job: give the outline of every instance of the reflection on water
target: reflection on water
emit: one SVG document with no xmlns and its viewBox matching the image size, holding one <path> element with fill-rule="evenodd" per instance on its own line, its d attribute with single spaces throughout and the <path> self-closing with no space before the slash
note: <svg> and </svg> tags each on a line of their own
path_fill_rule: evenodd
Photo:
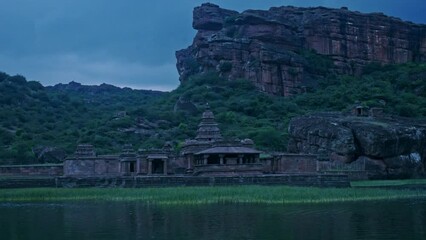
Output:
<svg viewBox="0 0 426 240">
<path fill-rule="evenodd" d="M 156 239 L 314 239 L 426 239 L 426 201 L 413 200 L 409 201 L 379 202 L 312 205 L 271 206 L 261 205 L 218 205 L 196 206 L 149 206 L 133 202 L 125 203 L 84 203 L 42 204 L 0 204 L 0 239 Z"/>
</svg>

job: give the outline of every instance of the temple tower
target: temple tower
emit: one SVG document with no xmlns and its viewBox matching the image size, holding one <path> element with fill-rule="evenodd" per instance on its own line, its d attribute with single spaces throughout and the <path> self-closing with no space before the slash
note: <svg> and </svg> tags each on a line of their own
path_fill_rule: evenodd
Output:
<svg viewBox="0 0 426 240">
<path fill-rule="evenodd" d="M 197 135 L 195 139 L 199 141 L 218 141 L 222 140 L 222 136 L 218 127 L 218 124 L 216 123 L 214 115 L 209 106 L 207 104 L 207 108 L 205 111 L 202 115 L 202 119 L 199 125 L 198 124 L 199 127 L 197 131 Z"/>
</svg>

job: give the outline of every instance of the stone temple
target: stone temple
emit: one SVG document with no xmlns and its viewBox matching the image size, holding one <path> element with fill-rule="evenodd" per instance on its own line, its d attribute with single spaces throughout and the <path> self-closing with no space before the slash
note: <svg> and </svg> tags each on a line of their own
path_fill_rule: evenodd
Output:
<svg viewBox="0 0 426 240">
<path fill-rule="evenodd" d="M 214 115 L 210 109 L 207 109 L 203 114 L 195 140 L 188 140 L 186 141 L 181 153 L 183 159 L 187 164 L 187 172 L 196 175 L 221 175 L 262 174 L 262 165 L 260 162 L 260 154 L 261 152 L 253 148 L 253 140 L 247 139 L 240 141 L 224 141 L 217 123 L 215 122 Z"/>
<path fill-rule="evenodd" d="M 169 186 L 216 186 L 239 185 L 283 185 L 329 187 L 349 187 L 349 174 L 334 171 L 337 169 L 325 168 L 329 166 L 315 155 L 307 154 L 296 154 L 272 152 L 263 152 L 256 149 L 253 140 L 247 139 L 230 141 L 223 138 L 219 125 L 215 120 L 213 112 L 207 107 L 202 116 L 195 138 L 186 140 L 179 151 L 173 148 L 170 143 L 165 143 L 161 149 L 141 149 L 135 150 L 132 145 L 124 145 L 120 153 L 108 155 L 98 155 L 91 144 L 82 144 L 78 145 L 75 153 L 65 159 L 63 164 L 37 165 L 21 166 L 23 165 L 0 166 L 0 176 L 26 176 L 30 178 L 4 179 L 0 178 L 0 188 L 39 187 L 127 187 L 131 188 Z M 359 166 L 356 173 L 363 169 Z"/>
<path fill-rule="evenodd" d="M 79 145 L 73 155 L 68 157 L 64 163 L 64 176 L 72 177 L 137 176 L 164 176 L 168 175 L 199 176 L 255 176 L 265 174 L 276 174 L 288 172 L 316 172 L 316 157 L 312 155 L 281 154 L 267 154 L 255 149 L 254 142 L 250 139 L 228 141 L 223 139 L 219 126 L 212 112 L 208 106 L 202 115 L 195 139 L 186 140 L 180 152 L 176 152 L 168 142 L 160 149 L 140 149 L 136 152 L 131 145 L 123 146 L 122 152 L 114 155 L 97 155 L 92 145 L 86 144 Z"/>
</svg>

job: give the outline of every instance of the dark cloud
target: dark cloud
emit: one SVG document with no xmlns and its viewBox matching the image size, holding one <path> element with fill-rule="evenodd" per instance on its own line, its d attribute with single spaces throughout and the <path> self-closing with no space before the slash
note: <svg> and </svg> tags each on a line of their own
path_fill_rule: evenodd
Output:
<svg viewBox="0 0 426 240">
<path fill-rule="evenodd" d="M 204 2 L 184 0 L 179 1 L 165 0 L 148 1 L 132 0 L 122 1 L 90 0 L 3 0 L 0 4 L 0 56 L 0 70 L 13 74 L 18 73 L 47 85 L 75 80 L 87 84 L 98 84 L 104 82 L 121 86 L 128 86 L 137 88 L 172 89 L 178 85 L 178 76 L 174 65 L 175 61 L 174 52 L 190 45 L 195 32 L 192 28 L 192 9 Z M 346 6 L 353 10 L 365 12 L 381 12 L 415 22 L 426 23 L 426 7 L 422 0 L 393 1 L 389 0 L 340 0 L 306 1 L 294 0 L 278 1 L 252 0 L 248 1 L 238 0 L 217 0 L 212 2 L 224 7 L 241 11 L 248 9 L 267 9 L 272 6 L 290 5 L 297 6 L 318 6 L 337 7 Z"/>
</svg>

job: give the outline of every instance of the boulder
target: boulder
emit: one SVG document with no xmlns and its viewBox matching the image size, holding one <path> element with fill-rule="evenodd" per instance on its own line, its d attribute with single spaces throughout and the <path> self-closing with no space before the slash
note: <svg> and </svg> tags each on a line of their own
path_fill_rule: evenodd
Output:
<svg viewBox="0 0 426 240">
<path fill-rule="evenodd" d="M 364 168 L 371 176 L 376 178 L 386 176 L 390 178 L 410 177 L 424 173 L 426 161 L 426 123 L 419 120 L 393 117 L 391 118 L 380 118 L 347 116 L 339 113 L 319 113 L 310 115 L 298 117 L 291 120 L 289 126 L 289 140 L 288 151 L 294 153 L 325 155 L 332 162 L 344 162 L 348 164 L 355 162 L 364 161 Z"/>
<path fill-rule="evenodd" d="M 176 101 L 176 102 L 174 106 L 174 112 L 182 111 L 187 112 L 193 114 L 197 112 L 198 110 L 196 106 L 188 99 L 182 96 Z"/>
<path fill-rule="evenodd" d="M 347 128 L 336 119 L 320 116 L 306 116 L 304 117 L 298 117 L 292 119 L 289 125 L 289 132 L 291 137 L 289 141 L 288 150 L 290 152 L 298 153 L 317 154 L 325 153 L 328 155 L 332 153 L 336 156 L 343 156 L 348 159 L 345 161 L 350 162 L 355 159 L 357 152 L 354 136 L 350 128 Z"/>
<path fill-rule="evenodd" d="M 217 30 L 221 30 L 224 24 L 226 18 L 235 15 L 239 12 L 230 10 L 223 9 L 218 6 L 214 4 L 208 3 L 203 3 L 200 7 L 196 7 L 193 12 L 193 28 L 197 30 L 210 30 L 214 31 Z"/>
<path fill-rule="evenodd" d="M 421 156 L 418 152 L 413 152 L 413 153 L 386 158 L 384 160 L 385 165 L 386 163 L 388 174 L 397 178 L 407 178 L 414 177 L 419 173 L 423 172 L 422 169 L 422 161 Z"/>
</svg>

